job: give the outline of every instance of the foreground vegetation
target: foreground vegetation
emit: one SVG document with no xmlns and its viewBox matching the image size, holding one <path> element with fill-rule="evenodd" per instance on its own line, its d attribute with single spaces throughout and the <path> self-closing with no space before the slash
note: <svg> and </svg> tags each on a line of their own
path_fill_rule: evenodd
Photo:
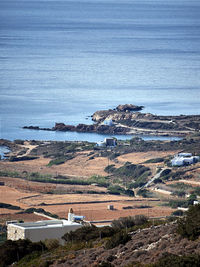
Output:
<svg viewBox="0 0 200 267">
<path fill-rule="evenodd" d="M 122 218 L 118 220 L 113 221 L 111 227 L 106 226 L 106 227 L 85 226 L 73 232 L 67 233 L 62 237 L 66 242 L 65 246 L 60 246 L 56 240 L 47 240 L 43 242 L 32 243 L 28 240 L 11 241 L 7 241 L 2 245 L 0 247 L 0 255 L 1 261 L 0 266 L 4 267 L 15 262 L 14 266 L 30 266 L 28 267 L 38 266 L 43 267 L 51 265 L 53 263 L 64 263 L 73 266 L 73 260 L 81 253 L 86 256 L 86 252 L 99 250 L 99 253 L 105 253 L 102 251 L 107 251 L 107 255 L 106 260 L 97 263 L 93 266 L 117 266 L 111 262 L 117 258 L 113 254 L 114 249 L 118 247 L 122 249 L 125 244 L 131 244 L 131 240 L 136 233 L 137 238 L 144 236 L 142 229 L 144 229 L 144 234 L 147 229 L 151 229 L 150 233 L 155 227 L 159 227 L 160 231 L 164 227 L 166 222 L 158 221 L 149 221 L 145 216 L 139 215 L 138 216 Z M 190 253 L 186 255 L 176 255 L 176 250 L 174 250 L 174 254 L 170 253 L 166 253 L 155 262 L 150 264 L 145 264 L 144 262 L 138 261 L 140 255 L 142 255 L 138 252 L 138 258 L 129 259 L 129 264 L 125 267 L 131 267 L 135 266 L 140 267 L 180 266 L 197 267 L 200 263 L 200 254 Z M 181 242 L 182 238 L 187 238 L 191 240 L 199 239 L 200 235 L 199 227 L 200 223 L 200 205 L 191 206 L 191 207 L 184 217 L 178 221 L 173 234 L 177 242 Z M 137 245 L 142 247 L 142 238 L 139 244 Z M 162 234 L 165 235 L 165 230 Z M 196 246 L 199 246 L 197 241 Z"/>
</svg>

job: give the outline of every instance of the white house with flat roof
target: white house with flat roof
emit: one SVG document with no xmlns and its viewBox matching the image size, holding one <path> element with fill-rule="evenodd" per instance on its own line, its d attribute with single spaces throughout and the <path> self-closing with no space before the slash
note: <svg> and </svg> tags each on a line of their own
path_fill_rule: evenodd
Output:
<svg viewBox="0 0 200 267">
<path fill-rule="evenodd" d="M 68 214 L 68 220 L 47 220 L 34 222 L 18 223 L 9 223 L 7 226 L 7 239 L 14 240 L 24 239 L 28 239 L 32 241 L 32 242 L 36 242 L 41 241 L 47 239 L 56 239 L 62 244 L 64 244 L 64 239 L 63 241 L 62 237 L 65 233 L 76 230 L 77 229 L 82 227 L 82 224 L 73 221 L 75 220 L 74 216 L 73 211 L 71 208 Z"/>
<path fill-rule="evenodd" d="M 192 153 L 180 153 L 176 155 L 175 156 L 171 161 L 172 166 L 178 166 L 189 165 L 195 163 L 199 161 L 199 156 L 192 156 Z"/>
</svg>

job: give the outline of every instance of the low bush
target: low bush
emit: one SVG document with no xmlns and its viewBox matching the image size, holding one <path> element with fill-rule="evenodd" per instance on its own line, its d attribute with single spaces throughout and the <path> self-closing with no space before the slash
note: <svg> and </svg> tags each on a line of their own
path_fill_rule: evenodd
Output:
<svg viewBox="0 0 200 267">
<path fill-rule="evenodd" d="M 111 249 L 121 244 L 126 244 L 130 239 L 131 241 L 131 236 L 126 233 L 127 232 L 121 231 L 119 232 L 118 232 L 114 235 L 106 242 L 105 247 L 107 249 Z"/>
<path fill-rule="evenodd" d="M 186 193 L 185 192 L 180 190 L 177 190 L 173 192 L 172 195 L 175 196 L 181 197 L 185 197 Z"/>
<path fill-rule="evenodd" d="M 145 163 L 159 163 L 164 161 L 164 159 L 162 158 L 153 158 L 155 159 L 150 159 L 144 162 Z"/>
<path fill-rule="evenodd" d="M 105 172 L 109 173 L 113 173 L 116 169 L 114 164 L 113 164 L 106 166 L 104 170 Z"/>
<path fill-rule="evenodd" d="M 18 261 L 23 258 L 23 257 L 36 251 L 41 252 L 42 252 L 47 249 L 44 243 L 40 242 L 38 242 L 34 243 L 29 240 L 21 240 L 15 241 L 7 240 L 1 245 L 0 246 L 0 265 L 1 267 L 5 267 L 12 264 L 14 262 Z"/>
<path fill-rule="evenodd" d="M 88 179 L 87 182 L 90 184 L 95 183 L 99 185 L 100 186 L 104 187 L 108 187 L 110 184 L 107 177 L 102 176 L 98 175 L 94 175 Z"/>
<path fill-rule="evenodd" d="M 184 212 L 181 210 L 177 210 L 173 212 L 172 211 L 172 215 L 177 216 L 183 216 Z"/>
<path fill-rule="evenodd" d="M 68 242 L 86 242 L 94 240 L 98 238 L 110 237 L 111 236 L 117 231 L 111 227 L 107 226 L 99 228 L 93 225 L 91 226 L 83 226 L 83 227 L 76 230 L 77 231 L 72 231 L 68 233 L 66 233 L 63 237 L 64 240 Z"/>
<path fill-rule="evenodd" d="M 50 162 L 46 165 L 49 167 L 51 167 L 53 165 L 59 165 L 65 163 L 65 159 L 63 158 L 57 158 L 59 159 L 50 160 Z"/>
<path fill-rule="evenodd" d="M 148 196 L 149 191 L 148 190 L 144 188 L 145 189 L 139 189 L 137 193 L 137 195 L 144 197 L 142 198 L 147 198 Z"/>
<path fill-rule="evenodd" d="M 29 208 L 21 212 L 18 212 L 18 214 L 25 214 L 23 213 L 27 214 L 26 213 L 30 214 L 35 212 L 42 213 L 46 215 L 57 219 L 58 218 L 60 218 L 55 214 L 51 214 L 53 213 L 48 212 L 41 208 Z"/>
<path fill-rule="evenodd" d="M 188 211 L 186 212 L 186 216 L 178 221 L 177 233 L 181 235 L 183 237 L 185 237 L 191 240 L 193 240 L 197 239 L 200 235 L 200 204 L 197 205 L 191 206 L 190 206 Z"/>
<path fill-rule="evenodd" d="M 114 228 L 119 229 L 130 228 L 136 225 L 142 225 L 147 222 L 147 217 L 143 215 L 134 215 L 136 216 L 122 217 L 117 220 L 113 220 L 112 224 L 110 225 Z"/>
<path fill-rule="evenodd" d="M 46 239 L 44 242 L 44 243 L 48 250 L 52 250 L 57 248 L 58 246 L 59 248 L 59 243 L 58 239 Z"/>
<path fill-rule="evenodd" d="M 167 254 L 162 257 L 159 261 L 154 264 L 150 265 L 152 267 L 170 267 L 174 266 L 181 267 L 188 266 L 195 267 L 199 267 L 200 265 L 200 255 L 194 255 L 196 254 L 190 255 L 188 255 L 180 256 L 167 253 Z"/>
<path fill-rule="evenodd" d="M 4 208 L 14 210 L 19 210 L 22 209 L 18 206 L 15 206 L 10 204 L 4 203 L 0 203 L 0 208 Z"/>
<path fill-rule="evenodd" d="M 165 169 L 161 172 L 160 177 L 168 177 L 171 172 L 171 169 Z"/>
</svg>

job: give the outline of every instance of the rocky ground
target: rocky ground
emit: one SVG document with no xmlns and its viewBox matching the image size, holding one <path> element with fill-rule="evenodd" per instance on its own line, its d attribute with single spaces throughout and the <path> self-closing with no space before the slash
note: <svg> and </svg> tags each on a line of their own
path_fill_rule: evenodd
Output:
<svg viewBox="0 0 200 267">
<path fill-rule="evenodd" d="M 160 258 L 167 253 L 178 255 L 184 255 L 191 254 L 200 253 L 200 244 L 199 240 L 194 241 L 190 241 L 181 237 L 175 233 L 176 226 L 172 223 L 170 224 L 162 225 L 153 227 L 146 229 L 136 231 L 131 234 L 131 240 L 125 245 L 119 245 L 118 247 L 108 250 L 107 250 L 102 246 L 95 248 L 82 250 L 69 253 L 62 258 L 58 260 L 50 266 L 59 267 L 76 266 L 85 267 L 87 266 L 94 267 L 103 262 L 111 263 L 113 267 L 114 266 L 126 266 L 133 262 L 140 262 L 144 264 L 156 262 Z"/>
</svg>

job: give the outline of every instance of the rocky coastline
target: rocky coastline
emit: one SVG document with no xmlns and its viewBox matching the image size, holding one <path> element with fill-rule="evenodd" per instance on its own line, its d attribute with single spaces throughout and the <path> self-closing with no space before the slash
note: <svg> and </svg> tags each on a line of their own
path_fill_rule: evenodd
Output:
<svg viewBox="0 0 200 267">
<path fill-rule="evenodd" d="M 23 126 L 24 129 L 34 130 L 57 131 L 61 131 L 84 132 L 90 133 L 113 134 L 117 135 L 123 134 L 146 135 L 169 136 L 180 136 L 182 137 L 199 132 L 200 130 L 200 115 L 191 115 L 169 116 L 162 116 L 139 112 L 139 110 L 143 109 L 143 106 L 137 106 L 130 104 L 126 104 L 124 105 L 120 105 L 114 109 L 105 110 L 101 110 L 97 111 L 91 116 L 94 123 L 89 125 L 85 124 L 78 124 L 77 126 L 60 123 L 55 123 L 55 126 L 51 128 L 44 128 L 36 126 Z"/>
</svg>

